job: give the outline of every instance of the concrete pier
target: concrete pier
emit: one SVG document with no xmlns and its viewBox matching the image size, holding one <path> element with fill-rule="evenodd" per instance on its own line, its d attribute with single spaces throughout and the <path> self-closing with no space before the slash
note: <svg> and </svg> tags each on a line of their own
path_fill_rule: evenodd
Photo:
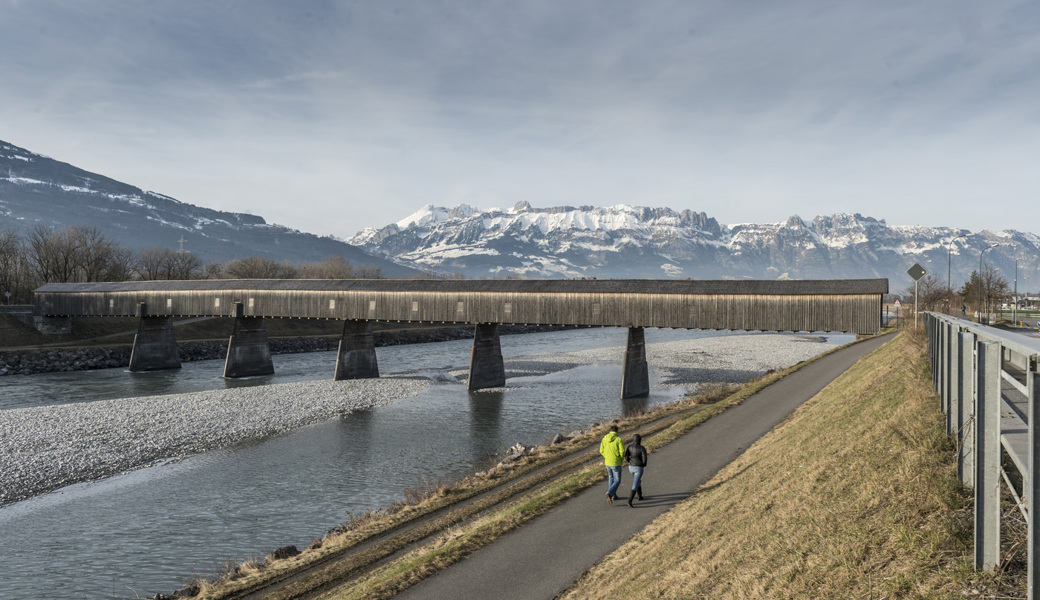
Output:
<svg viewBox="0 0 1040 600">
<path fill-rule="evenodd" d="M 644 329 L 640 327 L 629 327 L 626 350 L 623 369 L 621 398 L 629 398 L 645 396 L 649 395 L 649 383 L 648 364 L 646 360 Z"/>
<path fill-rule="evenodd" d="M 230 338 L 223 376 L 227 378 L 234 378 L 274 374 L 274 369 L 270 349 L 267 341 L 266 328 L 263 318 L 241 316 L 236 318 L 234 330 Z"/>
<path fill-rule="evenodd" d="M 474 343 L 472 351 L 468 389 L 473 390 L 505 386 L 505 375 L 504 364 L 497 327 L 496 323 L 485 323 L 476 325 Z"/>
<path fill-rule="evenodd" d="M 379 378 L 379 373 L 371 325 L 370 321 L 354 320 L 345 320 L 342 334 L 339 344 L 334 380 L 360 379 L 367 378 Z"/>
<path fill-rule="evenodd" d="M 181 362 L 173 328 L 173 318 L 166 316 L 150 317 L 142 313 L 139 323 L 139 329 L 134 339 L 129 366 L 130 372 L 139 372 L 181 368 Z"/>
</svg>

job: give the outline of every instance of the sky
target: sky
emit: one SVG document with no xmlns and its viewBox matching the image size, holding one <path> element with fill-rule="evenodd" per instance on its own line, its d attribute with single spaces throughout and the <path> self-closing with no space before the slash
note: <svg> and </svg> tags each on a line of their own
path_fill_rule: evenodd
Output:
<svg viewBox="0 0 1040 600">
<path fill-rule="evenodd" d="M 0 140 L 191 204 L 253 215 L 303 231 L 346 238 L 365 227 L 380 227 L 403 219 L 426 204 L 508 208 L 523 200 L 536 207 L 627 204 L 702 211 L 722 224 L 779 222 L 790 218 L 854 212 L 899 224 L 1040 232 L 1040 3 L 1034 1 L 890 0 L 852 1 L 774 0 L 560 0 L 286 1 L 252 0 L 0 0 Z"/>
</svg>

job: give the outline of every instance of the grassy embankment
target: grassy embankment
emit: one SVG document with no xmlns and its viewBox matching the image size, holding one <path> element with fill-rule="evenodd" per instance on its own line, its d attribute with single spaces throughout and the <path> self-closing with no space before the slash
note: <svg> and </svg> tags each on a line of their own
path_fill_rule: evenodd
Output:
<svg viewBox="0 0 1040 600">
<path fill-rule="evenodd" d="M 982 576 L 971 571 L 972 527 L 968 493 L 958 484 L 952 453 L 930 384 L 922 337 L 904 334 L 854 367 L 713 478 L 702 489 L 644 530 L 581 578 L 564 597 L 571 600 L 586 598 L 883 598 L 1024 597 L 1018 572 Z"/>
</svg>

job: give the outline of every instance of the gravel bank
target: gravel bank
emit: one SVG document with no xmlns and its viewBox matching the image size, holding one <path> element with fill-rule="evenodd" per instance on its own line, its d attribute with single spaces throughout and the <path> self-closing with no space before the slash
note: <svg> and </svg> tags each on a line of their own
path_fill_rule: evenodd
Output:
<svg viewBox="0 0 1040 600">
<path fill-rule="evenodd" d="M 285 433 L 290 430 L 419 393 L 432 382 L 424 377 L 394 376 L 338 383 L 327 380 L 161 396 L 144 397 L 0 411 L 0 506 L 78 482 L 93 480 L 154 463 Z M 658 386 L 694 387 L 699 383 L 721 381 L 738 382 L 803 361 L 836 346 L 821 337 L 764 334 L 723 336 L 647 345 L 647 359 L 658 374 Z M 507 377 L 542 375 L 584 364 L 623 360 L 624 348 L 608 348 L 560 354 L 533 355 L 506 361 Z M 462 368 L 451 373 L 463 381 L 468 372 Z"/>
<path fill-rule="evenodd" d="M 327 420 L 353 411 L 387 403 L 395 399 L 416 394 L 432 382 L 419 378 L 389 377 L 380 379 L 339 382 L 324 380 L 163 396 L 155 396 L 0 411 L 0 506 L 74 483 L 97 479 L 164 460 L 232 446 L 246 441 L 282 434 L 299 427 Z"/>
</svg>

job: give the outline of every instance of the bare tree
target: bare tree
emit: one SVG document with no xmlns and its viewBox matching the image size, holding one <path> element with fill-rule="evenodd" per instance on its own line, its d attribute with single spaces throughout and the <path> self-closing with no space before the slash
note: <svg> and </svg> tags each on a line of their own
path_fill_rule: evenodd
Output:
<svg viewBox="0 0 1040 600">
<path fill-rule="evenodd" d="M 141 251 L 136 266 L 136 270 L 140 279 L 149 281 L 169 279 L 168 275 L 171 250 L 160 246 L 156 246 Z"/>
<path fill-rule="evenodd" d="M 141 251 L 137 266 L 137 271 L 141 279 L 148 280 L 184 280 L 198 278 L 202 273 L 202 261 L 192 253 L 172 250 L 161 246 L 157 246 Z"/>
<path fill-rule="evenodd" d="M 18 233 L 12 230 L 1 230 L 0 235 L 0 292 L 11 292 L 11 298 L 3 297 L 0 301 L 15 302 L 27 301 L 31 291 L 35 286 L 34 281 L 30 275 L 22 239 Z"/>
<path fill-rule="evenodd" d="M 71 228 L 56 231 L 51 227 L 43 223 L 37 223 L 29 232 L 27 238 L 28 262 L 39 281 L 43 283 L 65 283 L 74 281 L 79 267 L 82 238 Z"/>
<path fill-rule="evenodd" d="M 201 275 L 203 264 L 200 258 L 189 252 L 184 252 L 178 251 L 173 253 L 172 264 L 169 278 L 175 280 L 183 280 L 196 279 Z"/>
<path fill-rule="evenodd" d="M 298 276 L 303 279 L 352 279 L 357 277 L 352 264 L 340 255 L 331 255 L 319 263 L 305 263 L 299 267 Z"/>
<path fill-rule="evenodd" d="M 951 305 L 951 297 L 947 289 L 945 282 L 940 280 L 936 274 L 928 274 L 916 283 L 907 287 L 901 295 L 911 307 L 916 295 L 918 310 L 926 311 L 949 312 Z"/>
<path fill-rule="evenodd" d="M 138 253 L 133 249 L 121 246 L 116 246 L 111 253 L 104 277 L 104 281 L 127 281 L 133 279 L 136 273 L 136 268 L 139 258 Z"/>
<path fill-rule="evenodd" d="M 202 267 L 200 271 L 199 277 L 205 279 L 220 279 L 224 277 L 222 264 L 215 262 L 209 262 Z"/>
<path fill-rule="evenodd" d="M 257 255 L 252 257 L 232 259 L 224 265 L 224 277 L 235 279 L 292 279 L 297 277 L 297 268 L 288 261 L 279 262 Z"/>
<path fill-rule="evenodd" d="M 118 245 L 102 233 L 97 226 L 78 226 L 71 228 L 70 235 L 77 239 L 77 247 L 76 262 L 80 272 L 80 278 L 86 282 L 96 282 L 107 278 Z"/>
</svg>

